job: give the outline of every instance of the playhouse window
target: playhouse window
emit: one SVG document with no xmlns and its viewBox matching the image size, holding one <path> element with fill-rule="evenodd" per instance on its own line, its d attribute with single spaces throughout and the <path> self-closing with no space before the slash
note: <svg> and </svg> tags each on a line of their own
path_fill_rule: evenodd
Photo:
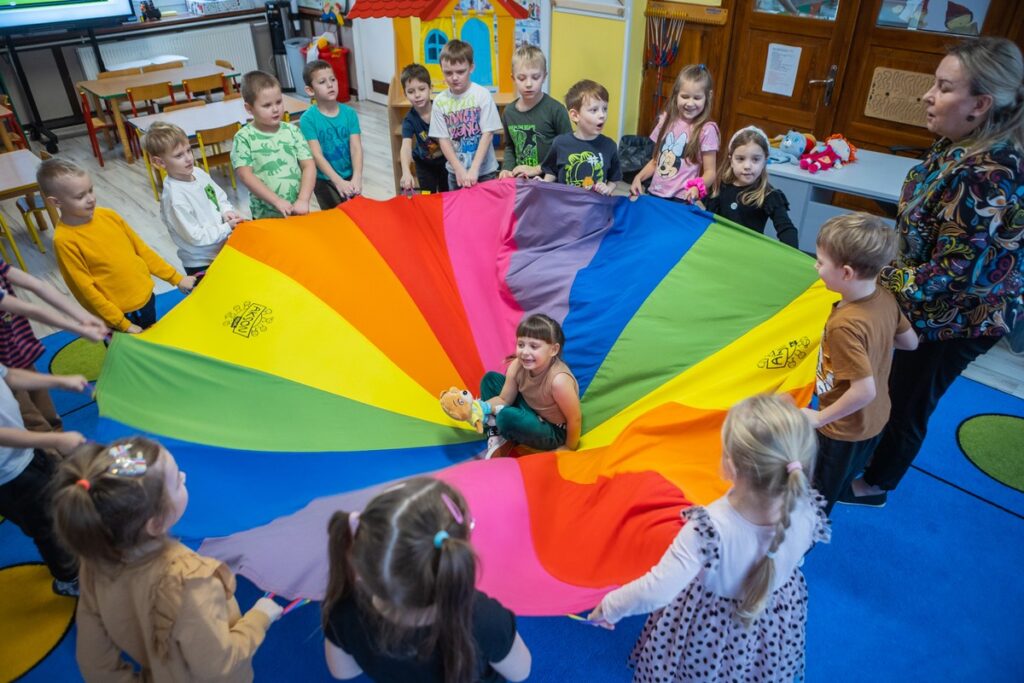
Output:
<svg viewBox="0 0 1024 683">
<path fill-rule="evenodd" d="M 430 31 L 426 37 L 424 46 L 425 54 L 425 60 L 427 64 L 435 64 L 439 63 L 439 58 L 442 48 L 448 41 L 447 36 L 440 30 L 435 29 Z"/>
</svg>

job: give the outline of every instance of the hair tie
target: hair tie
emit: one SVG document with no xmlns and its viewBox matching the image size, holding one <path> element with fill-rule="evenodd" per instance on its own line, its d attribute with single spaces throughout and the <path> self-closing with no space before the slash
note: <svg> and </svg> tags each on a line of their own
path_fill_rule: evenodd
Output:
<svg viewBox="0 0 1024 683">
<path fill-rule="evenodd" d="M 708 193 L 706 186 L 702 177 L 693 177 L 684 182 L 684 189 L 689 189 L 692 187 L 697 189 L 699 199 L 704 199 Z"/>
<path fill-rule="evenodd" d="M 438 549 L 442 548 L 443 540 L 450 538 L 449 532 L 442 530 L 437 532 L 434 536 L 433 543 L 434 547 Z"/>
<path fill-rule="evenodd" d="M 766 552 L 765 557 L 769 559 L 774 560 L 776 556 L 776 551 L 770 551 L 770 550 Z"/>
<path fill-rule="evenodd" d="M 803 469 L 802 464 L 798 461 L 795 460 L 790 462 L 786 466 L 786 471 L 791 474 L 795 471 L 802 471 Z"/>
<path fill-rule="evenodd" d="M 731 150 L 733 143 L 740 134 L 746 131 L 750 131 L 753 132 L 759 136 L 764 140 L 766 146 L 770 147 L 769 139 L 765 132 L 760 128 L 754 125 L 750 125 L 740 129 L 735 132 L 730 139 L 728 147 Z"/>
<path fill-rule="evenodd" d="M 83 478 L 76 481 L 75 483 L 87 491 L 91 490 L 91 484 L 88 479 Z"/>
<path fill-rule="evenodd" d="M 350 530 L 350 534 L 354 537 L 355 534 L 358 528 L 361 514 L 359 511 L 349 512 L 348 521 Z"/>
<path fill-rule="evenodd" d="M 441 499 L 445 504 L 455 520 L 460 525 L 464 523 L 464 517 L 458 507 L 450 497 L 446 493 L 442 492 L 441 495 Z"/>
</svg>

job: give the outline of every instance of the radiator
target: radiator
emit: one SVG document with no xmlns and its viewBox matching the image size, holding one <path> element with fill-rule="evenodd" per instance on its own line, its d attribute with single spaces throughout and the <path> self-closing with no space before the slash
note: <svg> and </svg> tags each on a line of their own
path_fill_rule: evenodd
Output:
<svg viewBox="0 0 1024 683">
<path fill-rule="evenodd" d="M 228 60 L 241 74 L 258 68 L 250 22 L 224 26 L 190 29 L 179 32 L 99 44 L 104 64 L 118 64 L 166 54 L 187 56 L 192 64 L 206 63 L 213 64 L 217 59 Z M 76 49 L 86 79 L 95 79 L 99 71 L 91 46 Z"/>
</svg>

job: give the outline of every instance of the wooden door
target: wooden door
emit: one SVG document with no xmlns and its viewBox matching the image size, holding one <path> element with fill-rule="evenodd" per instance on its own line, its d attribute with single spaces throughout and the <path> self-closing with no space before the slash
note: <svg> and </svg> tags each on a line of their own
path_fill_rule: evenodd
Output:
<svg viewBox="0 0 1024 683">
<path fill-rule="evenodd" d="M 884 152 L 894 147 L 910 147 L 913 155 L 932 144 L 934 137 L 924 126 L 924 105 L 920 100 L 932 83 L 934 72 L 949 46 L 969 37 L 953 33 L 930 30 L 912 30 L 879 19 L 901 6 L 893 0 L 862 0 L 851 54 L 852 58 L 839 94 L 835 130 L 843 134 L 857 146 Z M 1006 37 L 1019 43 L 1024 33 L 1024 4 L 1014 0 L 990 0 L 983 18 L 971 15 L 982 35 Z M 938 2 L 935 9 L 943 9 Z M 885 100 L 892 100 L 888 107 Z"/>
<path fill-rule="evenodd" d="M 804 8 L 805 13 L 818 12 L 817 16 L 774 13 L 756 8 L 773 4 L 762 0 L 736 2 L 731 43 L 734 47 L 730 60 L 725 120 L 721 121 L 723 131 L 734 131 L 744 126 L 754 124 L 761 127 L 771 136 L 793 129 L 823 137 L 832 132 L 838 98 L 846 72 L 860 0 L 836 0 L 814 3 L 794 3 Z M 764 86 L 771 45 L 800 49 L 791 95 L 765 92 Z"/>
</svg>

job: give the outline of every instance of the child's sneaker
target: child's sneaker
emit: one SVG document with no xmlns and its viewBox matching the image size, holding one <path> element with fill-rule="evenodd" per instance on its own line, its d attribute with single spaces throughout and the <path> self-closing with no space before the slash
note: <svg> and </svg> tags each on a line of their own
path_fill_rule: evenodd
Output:
<svg viewBox="0 0 1024 683">
<path fill-rule="evenodd" d="M 54 579 L 52 583 L 52 590 L 57 595 L 68 597 L 79 597 L 80 593 L 79 588 L 79 580 L 77 577 L 70 581 L 62 581 Z"/>
<path fill-rule="evenodd" d="M 505 438 L 498 435 L 494 435 L 487 438 L 487 449 L 483 458 L 484 460 L 488 460 L 494 457 L 501 457 L 507 454 L 508 450 L 511 448 L 511 444 Z"/>
</svg>

